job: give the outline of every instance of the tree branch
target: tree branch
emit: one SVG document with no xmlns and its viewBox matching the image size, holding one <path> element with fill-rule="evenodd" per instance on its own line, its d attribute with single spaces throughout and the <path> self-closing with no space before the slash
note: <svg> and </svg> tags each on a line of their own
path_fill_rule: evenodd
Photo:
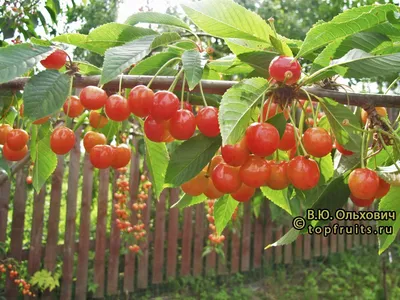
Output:
<svg viewBox="0 0 400 300">
<path fill-rule="evenodd" d="M 328 97 L 340 103 L 363 107 L 372 105 L 373 106 L 395 107 L 400 108 L 400 96 L 394 95 L 371 94 L 351 93 L 347 93 L 328 90 L 317 87 L 305 87 L 304 89 L 309 93 L 321 97 Z M 235 81 L 202 80 L 203 89 L 205 93 L 222 95 L 228 89 L 238 82 Z M 154 76 L 147 76 L 123 75 L 122 86 L 124 88 L 131 88 L 138 85 L 146 85 Z M 83 76 L 74 78 L 74 87 L 78 88 L 82 88 L 89 85 L 99 85 L 100 75 L 94 76 Z M 0 84 L 0 90 L 22 90 L 29 79 L 27 76 L 22 78 L 18 78 L 6 83 Z M 175 78 L 171 76 L 160 76 L 154 80 L 151 87 L 154 89 L 168 89 Z M 118 90 L 119 81 L 119 77 L 104 85 L 104 89 Z M 182 81 L 179 81 L 175 89 L 180 91 L 182 88 Z M 196 92 L 201 92 L 197 86 L 193 91 Z M 306 99 L 308 98 L 304 93 L 300 95 Z M 184 88 L 188 91 L 188 86 Z"/>
</svg>

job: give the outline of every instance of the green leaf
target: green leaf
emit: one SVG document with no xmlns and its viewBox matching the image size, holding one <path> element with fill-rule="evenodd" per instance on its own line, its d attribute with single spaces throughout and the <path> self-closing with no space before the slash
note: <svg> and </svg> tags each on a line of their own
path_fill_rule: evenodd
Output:
<svg viewBox="0 0 400 300">
<path fill-rule="evenodd" d="M 33 186 L 38 194 L 44 184 L 54 171 L 57 165 L 57 157 L 55 153 L 51 150 L 50 145 L 50 133 L 51 132 L 47 131 L 47 135 L 43 138 L 36 141 L 35 162 L 33 170 Z"/>
<path fill-rule="evenodd" d="M 182 57 L 182 61 L 183 67 L 188 85 L 190 91 L 194 89 L 200 81 L 202 77 L 203 73 L 204 67 L 207 61 L 207 58 L 199 53 L 199 51 L 193 50 L 188 50 L 183 53 Z"/>
<path fill-rule="evenodd" d="M 129 75 L 154 75 L 156 71 L 167 62 L 172 59 L 178 57 L 177 54 L 170 52 L 163 52 L 151 56 L 139 62 L 129 73 Z M 173 66 L 172 62 L 170 66 Z"/>
<path fill-rule="evenodd" d="M 294 211 L 293 211 L 291 206 L 290 199 L 288 196 L 288 188 L 286 188 L 282 190 L 274 190 L 268 187 L 262 185 L 261 190 L 264 196 L 266 197 L 275 204 L 286 211 L 291 215 L 294 215 Z"/>
<path fill-rule="evenodd" d="M 140 12 L 130 16 L 125 22 L 125 24 L 134 25 L 141 23 L 159 24 L 173 26 L 182 28 L 187 30 L 190 31 L 190 27 L 185 23 L 181 20 L 174 16 L 166 14 L 155 12 Z"/>
<path fill-rule="evenodd" d="M 400 220 L 398 217 L 400 214 L 400 204 L 398 200 L 398 196 L 400 192 L 400 187 L 392 186 L 388 194 L 384 197 L 383 197 L 379 203 L 379 212 L 391 211 L 395 212 L 395 216 L 398 216 L 394 220 L 390 219 L 386 220 L 378 220 L 378 231 L 380 226 L 391 226 L 393 229 L 393 235 L 383 234 L 378 235 L 379 239 L 379 254 L 382 254 L 393 242 L 395 240 L 400 227 Z"/>
<path fill-rule="evenodd" d="M 282 40 L 272 35 L 269 36 L 272 45 L 277 52 L 281 55 L 292 57 L 293 55 L 292 51 L 291 50 L 287 44 Z"/>
<path fill-rule="evenodd" d="M 291 228 L 288 232 L 277 241 L 272 244 L 266 246 L 265 249 L 269 249 L 268 248 L 281 246 L 293 243 L 297 238 L 300 234 L 300 231 L 296 230 L 293 228 Z"/>
<path fill-rule="evenodd" d="M 268 81 L 263 78 L 254 78 L 250 79 L 246 79 L 235 85 L 231 88 L 227 90 L 222 99 L 219 112 L 219 121 L 223 144 L 223 145 L 230 144 L 234 144 L 242 138 L 251 120 L 251 116 L 252 108 L 256 106 L 261 100 L 263 95 L 268 87 Z"/>
<path fill-rule="evenodd" d="M 320 179 L 320 183 L 326 183 L 333 177 L 334 171 L 332 157 L 330 153 L 329 154 L 321 158 L 314 158 L 318 164 L 320 169 L 321 176 Z"/>
<path fill-rule="evenodd" d="M 350 170 L 354 169 L 356 166 L 360 164 L 360 154 L 359 152 L 352 154 L 354 155 L 348 156 L 343 155 L 338 151 L 336 151 L 334 158 L 334 176 L 336 177 L 349 171 Z"/>
<path fill-rule="evenodd" d="M 7 174 L 9 177 L 11 173 L 10 170 L 9 166 L 7 162 L 3 157 L 3 152 L 2 154 L 3 149 L 1 147 L 0 150 L 0 175 L 2 171 L 3 172 Z"/>
<path fill-rule="evenodd" d="M 262 193 L 257 192 L 255 196 L 252 199 L 252 209 L 254 214 L 257 219 L 260 215 L 262 204 L 263 203 L 265 199 Z"/>
<path fill-rule="evenodd" d="M 239 203 L 239 202 L 233 199 L 231 195 L 227 194 L 226 194 L 215 202 L 214 207 L 214 215 L 216 230 L 218 235 L 220 235 L 228 223 L 231 219 L 234 212 Z"/>
<path fill-rule="evenodd" d="M 256 51 L 252 52 L 248 52 L 244 53 L 238 55 L 238 59 L 241 61 L 246 63 L 252 67 L 261 74 L 262 74 L 266 77 L 269 77 L 269 66 L 272 59 L 276 57 L 278 54 L 274 52 L 260 51 Z"/>
<path fill-rule="evenodd" d="M 116 23 L 108 23 L 98 27 L 93 30 L 87 35 L 75 33 L 65 34 L 56 37 L 51 40 L 76 46 L 102 55 L 110 48 L 120 46 L 128 42 L 150 35 L 156 35 L 157 33 L 150 29 L 135 27 L 128 25 Z"/>
<path fill-rule="evenodd" d="M 179 186 L 196 176 L 210 161 L 218 149 L 221 145 L 221 139 L 219 136 L 214 138 L 209 138 L 201 134 L 199 134 L 184 142 L 176 148 L 176 150 L 171 154 L 171 158 L 168 165 L 165 182 L 167 187 L 174 187 Z"/>
<path fill-rule="evenodd" d="M 44 46 L 52 46 L 52 43 L 50 41 L 46 40 L 39 39 L 34 37 L 31 37 L 30 40 L 32 43 L 37 45 Z"/>
<path fill-rule="evenodd" d="M 235 56 L 230 55 L 210 62 L 206 65 L 212 70 L 223 74 L 229 75 L 246 74 L 250 73 L 255 70 L 254 69 L 254 68 L 247 64 L 242 62 L 235 57 Z"/>
<path fill-rule="evenodd" d="M 340 14 L 327 23 L 323 22 L 316 25 L 308 32 L 297 56 L 304 56 L 336 40 L 350 36 L 359 32 L 364 31 L 387 21 L 386 14 L 390 11 L 396 11 L 397 7 L 392 4 L 388 4 L 384 5 L 376 5 L 366 6 L 350 9 Z"/>
<path fill-rule="evenodd" d="M 181 38 L 179 34 L 175 32 L 165 32 L 160 35 L 155 37 L 155 38 L 151 45 L 151 49 L 154 49 L 159 47 L 162 46 L 173 43 L 174 42 L 179 41 Z"/>
<path fill-rule="evenodd" d="M 6 123 L 11 125 L 15 123 L 14 122 L 19 113 L 18 112 L 14 107 L 13 107 L 9 108 L 9 109 L 5 118 L 5 121 Z"/>
<path fill-rule="evenodd" d="M 273 34 L 273 32 L 269 25 L 259 16 L 255 13 L 250 11 L 230 0 L 221 0 L 217 1 L 211 0 L 203 0 L 203 1 L 187 3 L 181 5 L 183 9 L 190 19 L 201 29 L 205 32 L 217 37 L 226 38 L 235 38 L 259 41 L 269 42 L 269 35 Z"/>
<path fill-rule="evenodd" d="M 278 131 L 281 139 L 283 137 L 286 127 L 287 122 L 285 117 L 283 113 L 279 113 L 274 116 L 266 121 L 266 122 L 272 124 Z"/>
<path fill-rule="evenodd" d="M 193 196 L 186 194 L 184 194 L 179 200 L 178 202 L 171 206 L 171 208 L 176 208 L 174 207 L 181 209 L 183 208 L 192 206 L 203 202 L 207 200 L 207 197 L 203 194 L 202 194 L 198 196 Z"/>
<path fill-rule="evenodd" d="M 24 112 L 24 116 L 25 116 L 32 120 L 36 120 L 57 112 L 60 110 L 68 96 L 70 82 L 71 78 L 67 75 L 60 73 L 56 70 L 46 70 L 31 77 L 27 83 L 23 94 Z"/>
<path fill-rule="evenodd" d="M 358 126 L 359 122 L 355 116 L 348 108 L 343 105 L 336 102 L 328 98 L 320 98 L 319 100 L 322 108 L 326 115 L 328 119 L 336 139 L 340 145 L 341 145 L 346 149 L 355 152 L 360 152 L 361 142 L 361 136 L 357 130 L 350 126 L 344 126 L 343 123 L 344 120 L 348 120 L 353 126 Z"/>
<path fill-rule="evenodd" d="M 38 63 L 45 58 L 54 51 L 54 48 L 35 45 L 24 43 L 0 48 L 0 83 L 7 82 L 17 77 L 22 75 L 26 72 L 34 67 Z"/>
<path fill-rule="evenodd" d="M 89 76 L 94 75 L 100 75 L 101 73 L 101 69 L 96 66 L 86 62 L 77 61 L 73 61 L 78 65 L 79 69 L 79 73 L 85 75 Z"/>
<path fill-rule="evenodd" d="M 227 38 L 226 37 L 225 42 L 231 51 L 236 55 L 238 55 L 244 53 L 258 51 L 264 51 L 272 47 L 269 41 L 267 42 L 254 41 L 250 40 L 234 38 Z"/>
<path fill-rule="evenodd" d="M 117 134 L 118 132 L 121 128 L 121 122 L 117 122 L 109 119 L 107 125 L 100 130 L 101 134 L 102 132 L 106 137 L 108 143 L 110 143 L 114 138 Z"/>
<path fill-rule="evenodd" d="M 100 84 L 105 84 L 119 75 L 126 69 L 132 65 L 136 63 L 142 59 L 150 52 L 152 43 L 156 36 L 146 36 L 133 41 L 126 44 L 122 46 L 112 48 L 106 51 L 105 56 L 102 75 L 100 80 Z"/>
</svg>

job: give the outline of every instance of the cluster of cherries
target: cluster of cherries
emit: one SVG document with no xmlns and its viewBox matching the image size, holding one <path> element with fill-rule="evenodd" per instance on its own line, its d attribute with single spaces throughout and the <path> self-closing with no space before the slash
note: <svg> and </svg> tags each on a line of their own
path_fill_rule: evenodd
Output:
<svg viewBox="0 0 400 300">
<path fill-rule="evenodd" d="M 3 264 L 0 264 L 0 275 L 2 274 L 6 274 L 8 269 L 8 275 L 15 285 L 16 284 L 19 288 L 20 286 L 23 295 L 31 296 L 32 297 L 36 297 L 36 296 L 31 290 L 31 284 L 27 283 L 25 279 L 20 278 L 20 275 L 16 268 L 13 264 L 8 264 L 7 266 Z"/>
<path fill-rule="evenodd" d="M 215 222 L 213 214 L 214 214 L 214 207 L 215 199 L 208 199 L 207 202 L 208 208 L 207 212 L 208 212 L 206 217 L 209 223 L 209 228 L 211 232 L 208 237 L 209 240 L 212 246 L 223 244 L 225 237 L 224 235 L 218 235 L 216 229 Z"/>
</svg>

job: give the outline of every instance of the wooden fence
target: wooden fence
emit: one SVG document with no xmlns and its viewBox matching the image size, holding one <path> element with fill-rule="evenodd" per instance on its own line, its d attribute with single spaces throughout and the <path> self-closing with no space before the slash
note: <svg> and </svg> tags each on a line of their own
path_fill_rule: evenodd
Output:
<svg viewBox="0 0 400 300">
<path fill-rule="evenodd" d="M 90 295 L 94 298 L 101 298 L 114 295 L 118 300 L 122 295 L 145 289 L 152 285 L 157 285 L 181 276 L 200 276 L 208 273 L 229 274 L 259 269 L 274 264 L 290 264 L 295 260 L 309 260 L 316 257 L 344 251 L 358 245 L 376 244 L 376 236 L 331 235 L 329 237 L 302 235 L 294 244 L 264 250 L 264 246 L 280 238 L 291 227 L 283 227 L 272 222 L 267 201 L 263 202 L 260 218 L 255 218 L 252 212 L 251 203 L 244 204 L 240 230 L 233 232 L 225 231 L 226 240 L 224 244 L 226 263 L 213 252 L 203 258 L 202 253 L 209 233 L 205 207 L 200 205 L 180 210 L 168 208 L 179 199 L 180 190 L 176 189 L 164 190 L 158 202 L 149 197 L 143 218 L 149 238 L 140 245 L 143 250 L 143 255 L 139 256 L 127 251 L 116 225 L 116 217 L 111 208 L 112 196 L 117 176 L 108 169 L 95 173 L 87 156 L 81 153 L 80 132 L 76 132 L 78 142 L 67 158 L 59 157 L 59 163 L 51 179 L 39 194 L 33 196 L 32 221 L 26 227 L 25 220 L 28 195 L 34 191 L 25 188 L 26 169 L 16 173 L 16 180 L 12 182 L 8 181 L 0 186 L 0 241 L 10 243 L 9 256 L 19 260 L 27 260 L 29 275 L 43 268 L 53 272 L 58 264 L 62 264 L 61 288 L 57 296 L 61 299 L 88 299 L 88 283 L 97 285 L 95 292 Z M 138 152 L 132 156 L 130 171 L 130 180 L 131 202 L 135 200 L 139 183 L 141 161 Z M 6 287 L 7 299 L 14 299 L 17 294 L 16 286 L 9 281 Z M 96 201 L 95 224 L 92 224 L 92 208 Z M 56 294 L 46 293 L 41 299 L 53 299 Z M 23 244 L 25 232 L 28 232 L 28 242 Z M 12 206 L 12 217 L 8 219 L 9 211 Z M 64 219 L 65 226 L 61 227 L 60 219 Z M 63 182 L 67 192 L 63 194 Z M 131 219 L 135 225 L 135 214 Z M 90 256 L 90 251 L 94 251 L 94 257 Z"/>
</svg>

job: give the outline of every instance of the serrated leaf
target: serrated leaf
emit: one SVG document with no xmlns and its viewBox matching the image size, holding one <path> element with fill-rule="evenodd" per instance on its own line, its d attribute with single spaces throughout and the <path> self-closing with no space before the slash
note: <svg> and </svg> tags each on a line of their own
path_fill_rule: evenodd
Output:
<svg viewBox="0 0 400 300">
<path fill-rule="evenodd" d="M 246 63 L 244 63 L 239 60 L 234 56 L 230 55 L 226 56 L 216 60 L 214 60 L 209 62 L 207 65 L 210 69 L 223 74 L 229 75 L 246 74 L 251 73 L 255 69 Z"/>
<path fill-rule="evenodd" d="M 268 88 L 268 81 L 263 78 L 253 78 L 251 79 L 246 79 L 235 85 L 226 91 L 222 99 L 219 112 L 219 121 L 223 144 L 223 145 L 230 144 L 234 144 L 242 138 L 251 120 L 251 114 L 252 108 L 256 106 L 261 100 L 263 95 Z"/>
<path fill-rule="evenodd" d="M 134 25 L 141 23 L 159 24 L 173 26 L 183 28 L 190 31 L 190 27 L 184 22 L 176 17 L 171 15 L 155 12 L 140 12 L 130 16 L 125 22 L 125 24 Z"/>
<path fill-rule="evenodd" d="M 99 54 L 104 55 L 107 49 L 114 47 L 120 46 L 128 42 L 150 35 L 156 35 L 157 33 L 150 29 L 135 27 L 123 24 L 115 23 L 109 23 L 100 26 L 94 29 L 87 35 L 75 33 L 63 34 L 52 39 L 52 41 L 60 42 L 76 46 Z"/>
<path fill-rule="evenodd" d="M 239 203 L 239 202 L 233 199 L 231 195 L 227 194 L 226 194 L 215 202 L 214 205 L 214 215 L 216 230 L 218 235 L 220 235 L 228 223 L 231 219 L 234 212 Z"/>
<path fill-rule="evenodd" d="M 174 207 L 181 209 L 183 208 L 192 206 L 203 202 L 207 200 L 207 197 L 203 194 L 202 194 L 198 196 L 193 196 L 186 194 L 184 194 L 179 200 L 178 202 L 171 206 L 171 208 L 176 208 Z"/>
<path fill-rule="evenodd" d="M 137 39 L 122 46 L 111 48 L 106 51 L 105 56 L 102 75 L 101 74 L 100 84 L 105 84 L 119 75 L 126 69 L 132 65 L 136 63 L 146 56 L 151 50 L 151 46 L 156 36 L 146 36 L 142 38 Z"/>
<path fill-rule="evenodd" d="M 379 254 L 381 254 L 392 244 L 396 237 L 400 227 L 400 220 L 398 217 L 400 214 L 400 204 L 398 200 L 398 196 L 400 192 L 400 187 L 392 186 L 388 194 L 381 199 L 379 203 L 379 212 L 390 211 L 394 211 L 396 216 L 395 220 L 390 219 L 386 220 L 378 220 L 378 228 L 382 226 L 391 226 L 393 231 L 393 235 L 383 234 L 379 234 Z"/>
<path fill-rule="evenodd" d="M 247 63 L 249 65 L 261 74 L 262 74 L 266 77 L 269 77 L 269 67 L 270 63 L 278 54 L 279 53 L 264 51 L 255 51 L 253 52 L 249 52 L 243 53 L 238 55 L 238 59 L 243 62 Z"/>
<path fill-rule="evenodd" d="M 36 120 L 57 112 L 60 110 L 68 96 L 70 83 L 71 78 L 67 75 L 60 73 L 56 70 L 46 70 L 31 77 L 27 83 L 23 94 L 24 112 L 24 116 L 32 120 Z"/>
<path fill-rule="evenodd" d="M 331 129 L 331 128 L 327 117 L 324 115 L 317 123 L 317 127 L 318 127 L 325 129 L 328 133 Z"/>
<path fill-rule="evenodd" d="M 282 190 L 274 190 L 266 186 L 263 186 L 260 188 L 264 196 L 274 203 L 276 205 L 288 212 L 291 216 L 295 212 L 293 211 L 290 203 L 290 199 L 288 196 L 288 188 L 286 188 Z"/>
<path fill-rule="evenodd" d="M 31 43 L 42 46 L 50 46 L 53 44 L 50 41 L 46 40 L 38 39 L 40 38 L 31 37 L 30 39 Z"/>
<path fill-rule="evenodd" d="M 293 228 L 291 228 L 288 232 L 277 241 L 272 244 L 266 246 L 265 249 L 269 249 L 268 248 L 281 246 L 293 243 L 297 238 L 300 234 L 300 231 L 296 230 Z"/>
<path fill-rule="evenodd" d="M 280 138 L 282 138 L 284 134 L 286 127 L 287 122 L 285 117 L 283 113 L 279 113 L 277 114 L 271 118 L 269 118 L 266 122 L 272 125 L 278 130 Z"/>
<path fill-rule="evenodd" d="M 190 91 L 194 89 L 200 81 L 202 77 L 205 64 L 207 63 L 207 58 L 199 53 L 199 51 L 193 50 L 188 50 L 183 53 L 182 57 L 182 61 L 183 67 L 188 85 Z"/>
<path fill-rule="evenodd" d="M 195 136 L 179 145 L 171 155 L 171 158 L 168 165 L 165 181 L 166 186 L 171 187 L 179 186 L 196 176 L 211 160 L 218 149 L 221 145 L 221 138 L 218 136 L 214 138 L 209 138 L 201 134 Z"/>
<path fill-rule="evenodd" d="M 273 35 L 270 35 L 270 41 L 275 50 L 281 55 L 292 57 L 293 55 L 292 51 L 291 50 L 287 44 L 282 40 L 278 38 Z"/>
<path fill-rule="evenodd" d="M 230 0 L 221 0 L 217 1 L 209 0 L 205 0 L 197 2 L 187 3 L 181 5 L 183 9 L 190 19 L 202 30 L 214 36 L 224 38 L 235 38 L 259 41 L 269 42 L 268 38 L 273 32 L 269 25 L 258 15 L 250 11 Z"/>
<path fill-rule="evenodd" d="M 271 46 L 270 42 L 265 42 L 248 40 L 244 39 L 232 38 L 227 38 L 226 37 L 225 42 L 233 54 L 234 53 L 235 55 L 239 55 L 243 53 L 258 51 L 264 51 L 270 48 Z"/>
<path fill-rule="evenodd" d="M 170 44 L 174 42 L 179 41 L 181 38 L 179 34 L 175 32 L 165 32 L 160 35 L 155 37 L 155 38 L 151 45 L 151 49 L 154 49 L 164 45 Z"/>
<path fill-rule="evenodd" d="M 318 163 L 321 175 L 320 179 L 320 183 L 326 183 L 333 177 L 334 171 L 332 157 L 330 152 L 329 154 L 321 158 L 314 158 L 317 163 Z"/>
<path fill-rule="evenodd" d="M 85 75 L 89 76 L 94 75 L 100 75 L 101 73 L 101 69 L 96 66 L 86 62 L 77 61 L 73 61 L 78 65 L 79 69 L 79 73 Z"/>
<path fill-rule="evenodd" d="M 321 107 L 329 121 L 331 127 L 335 137 L 339 144 L 343 146 L 346 149 L 355 152 L 360 152 L 361 144 L 361 137 L 358 131 L 354 128 L 350 126 L 344 126 L 343 123 L 344 120 L 348 120 L 353 126 L 358 126 L 359 122 L 355 116 L 348 108 L 343 105 L 336 102 L 328 98 L 319 98 Z"/>
<path fill-rule="evenodd" d="M 135 66 L 129 73 L 129 75 L 154 75 L 156 71 L 157 71 L 166 63 L 170 60 L 174 58 L 178 57 L 177 54 L 170 52 L 163 52 L 151 56 L 141 61 L 137 64 Z M 171 67 L 175 64 L 171 63 L 170 65 Z"/>
<path fill-rule="evenodd" d="M 360 164 L 360 154 L 359 152 L 352 154 L 354 155 L 347 156 L 343 155 L 338 151 L 336 151 L 334 158 L 334 176 L 336 177 L 349 171 L 356 167 L 356 166 Z"/>
<path fill-rule="evenodd" d="M 17 77 L 22 75 L 26 72 L 32 68 L 43 59 L 45 58 L 55 50 L 52 47 L 48 47 L 24 43 L 0 48 L 0 83 L 7 82 Z"/>
<path fill-rule="evenodd" d="M 386 14 L 390 11 L 396 11 L 397 7 L 392 4 L 388 4 L 384 5 L 373 5 L 360 7 L 347 10 L 334 18 L 329 22 L 319 24 L 315 26 L 308 32 L 297 56 L 304 56 L 338 39 L 352 35 L 362 31 L 364 31 L 387 21 L 387 17 Z"/>
</svg>

